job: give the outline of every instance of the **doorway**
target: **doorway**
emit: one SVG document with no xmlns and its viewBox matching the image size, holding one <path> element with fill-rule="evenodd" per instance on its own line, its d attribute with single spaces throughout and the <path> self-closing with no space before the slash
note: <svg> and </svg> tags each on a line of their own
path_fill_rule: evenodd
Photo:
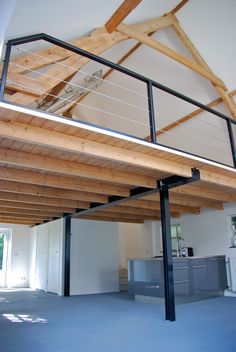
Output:
<svg viewBox="0 0 236 352">
<path fill-rule="evenodd" d="M 6 287 L 7 285 L 7 275 L 8 269 L 9 257 L 10 249 L 9 251 L 11 234 L 11 229 L 2 228 L 2 230 L 0 227 L 0 287 Z"/>
</svg>

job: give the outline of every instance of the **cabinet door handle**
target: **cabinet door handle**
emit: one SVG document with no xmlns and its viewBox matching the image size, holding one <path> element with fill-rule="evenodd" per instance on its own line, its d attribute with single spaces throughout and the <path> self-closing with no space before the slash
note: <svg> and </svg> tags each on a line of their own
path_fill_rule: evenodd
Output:
<svg viewBox="0 0 236 352">
<path fill-rule="evenodd" d="M 194 265 L 196 266 L 192 266 L 192 268 L 205 268 L 208 266 L 206 265 Z"/>
</svg>

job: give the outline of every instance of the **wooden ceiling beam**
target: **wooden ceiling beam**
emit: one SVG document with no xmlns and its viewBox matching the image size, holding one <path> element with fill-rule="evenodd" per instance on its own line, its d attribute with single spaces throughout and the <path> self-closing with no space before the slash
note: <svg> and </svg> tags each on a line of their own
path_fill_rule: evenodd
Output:
<svg viewBox="0 0 236 352">
<path fill-rule="evenodd" d="M 118 25 L 138 6 L 142 0 L 124 0 L 117 10 L 114 13 L 108 21 L 106 22 L 105 27 L 109 33 L 113 32 L 117 26 Z"/>
<path fill-rule="evenodd" d="M 224 202 L 207 200 L 199 198 L 194 198 L 196 197 L 180 194 L 175 194 L 171 189 L 169 197 L 170 205 L 173 206 L 179 206 L 186 207 L 186 213 L 189 207 L 189 212 L 191 212 L 191 208 L 196 209 L 196 213 L 198 208 L 203 207 L 211 208 L 219 210 L 223 210 L 223 203 Z M 141 198 L 143 199 L 160 202 L 160 199 L 159 194 L 154 194 Z"/>
<path fill-rule="evenodd" d="M 144 221 L 140 219 L 136 219 L 130 218 L 128 219 L 120 218 L 114 215 L 113 217 L 100 216 L 90 215 L 85 215 L 79 219 L 82 219 L 80 220 L 100 221 L 117 222 L 130 223 L 134 223 L 143 224 L 144 222 Z M 77 220 L 79 220 L 78 218 Z"/>
<path fill-rule="evenodd" d="M 1 218 L 0 219 L 0 225 L 1 223 L 4 224 L 14 224 L 21 225 L 32 226 L 38 222 L 33 222 L 33 220 L 12 218 L 3 217 Z"/>
<path fill-rule="evenodd" d="M 36 219 L 40 222 L 47 220 L 52 220 L 52 216 L 44 215 L 35 215 L 33 216 L 29 214 L 28 215 L 26 214 L 15 213 L 15 214 L 4 212 L 0 212 L 0 220 L 3 216 L 4 217 L 19 219 L 28 219 L 33 218 L 34 220 Z"/>
<path fill-rule="evenodd" d="M 48 205 L 52 206 L 57 207 L 77 208 L 88 209 L 90 206 L 89 202 L 77 201 L 68 200 L 46 197 L 38 196 L 34 196 L 22 194 L 18 194 L 7 192 L 0 191 L 0 200 L 10 201 L 10 200 L 14 202 L 35 204 L 40 205 Z M 20 208 L 20 203 L 19 206 Z"/>
<path fill-rule="evenodd" d="M 7 163 L 11 165 L 18 166 L 28 167 L 34 169 L 57 173 L 66 175 L 82 177 L 87 178 L 93 180 L 101 180 L 104 182 L 118 183 L 124 185 L 130 185 L 147 187 L 156 188 L 156 180 L 154 179 L 139 175 L 126 172 L 114 171 L 108 168 L 103 168 L 84 164 L 77 162 L 71 162 L 71 161 L 54 158 L 43 155 L 29 153 L 16 150 L 6 149 L 0 147 L 0 163 Z M 106 202 L 106 199 L 102 201 L 100 200 L 93 200 L 99 202 Z"/>
<path fill-rule="evenodd" d="M 226 175 L 217 174 L 214 172 L 207 171 L 205 170 L 201 170 L 201 180 L 211 184 L 213 184 L 225 187 L 226 188 L 231 188 L 235 189 L 236 187 L 236 172 L 234 173 L 235 177 L 226 176 Z"/>
<path fill-rule="evenodd" d="M 66 189 L 35 185 L 27 183 L 10 181 L 1 180 L 1 175 L 0 177 L 0 191 L 5 191 L 7 192 L 29 194 L 29 195 L 49 197 L 67 199 L 72 200 L 76 200 L 92 202 L 106 203 L 108 201 L 108 197 L 100 194 L 85 192 L 74 190 L 66 190 Z"/>
<path fill-rule="evenodd" d="M 151 198 L 151 201 L 149 198 L 145 197 L 145 198 L 136 199 L 134 200 L 130 200 L 124 203 L 119 204 L 122 208 L 125 207 L 131 207 L 138 208 L 137 212 L 141 211 L 143 209 L 149 209 L 152 211 L 156 211 L 160 210 L 160 203 L 157 198 Z M 170 203 L 170 208 L 172 212 L 184 213 L 199 214 L 200 210 L 199 207 L 190 206 L 181 204 L 174 204 Z"/>
<path fill-rule="evenodd" d="M 225 90 L 227 90 L 227 88 L 222 80 L 221 80 L 213 74 L 203 68 L 198 64 L 190 60 L 184 56 L 180 54 L 174 50 L 148 36 L 137 31 L 129 27 L 124 24 L 117 25 L 117 30 L 126 35 L 154 49 L 171 58 L 201 75 L 216 85 L 220 87 Z"/>
<path fill-rule="evenodd" d="M 21 207 L 16 208 L 2 207 L 0 203 L 0 213 L 3 214 L 16 214 L 28 216 L 40 216 L 49 218 L 60 217 L 58 218 L 63 217 L 63 213 L 57 212 L 48 212 L 41 210 L 26 209 L 22 209 Z"/>
<path fill-rule="evenodd" d="M 24 209 L 28 211 L 32 210 L 49 212 L 56 214 L 59 212 L 60 213 L 68 213 L 70 214 L 75 213 L 76 209 L 77 208 L 53 206 L 41 204 L 36 204 L 21 202 L 9 200 L 1 200 L 0 205 L 2 207 L 11 209 L 14 208 L 20 209 Z"/>
<path fill-rule="evenodd" d="M 129 196 L 129 189 L 121 186 L 110 185 L 102 182 L 86 180 L 80 178 L 74 177 L 41 173 L 29 170 L 23 170 L 11 168 L 0 167 L 0 180 L 14 181 L 23 183 L 28 184 L 59 188 L 66 190 L 73 190 L 98 194 L 114 195 L 125 196 Z"/>
<path fill-rule="evenodd" d="M 223 192 L 209 190 L 209 188 L 205 187 L 189 186 L 185 186 L 183 187 L 179 187 L 171 189 L 171 193 L 175 194 L 179 194 L 188 195 L 192 197 L 197 197 L 195 198 L 213 201 L 228 202 L 232 202 L 232 201 L 236 202 L 236 194 Z M 200 183 L 201 185 L 201 180 Z"/>
<path fill-rule="evenodd" d="M 85 138 L 81 138 L 45 129 L 14 122 L 10 123 L 0 121 L 0 136 L 6 138 L 44 146 L 54 148 L 58 150 L 63 150 L 68 152 L 72 152 L 111 161 L 140 167 L 158 171 L 182 176 L 191 177 L 191 168 L 186 165 L 181 165 L 178 163 L 155 157 L 145 154 L 123 149 L 118 147 L 112 146 L 89 140 Z M 114 192 L 110 194 L 115 194 Z"/>
</svg>

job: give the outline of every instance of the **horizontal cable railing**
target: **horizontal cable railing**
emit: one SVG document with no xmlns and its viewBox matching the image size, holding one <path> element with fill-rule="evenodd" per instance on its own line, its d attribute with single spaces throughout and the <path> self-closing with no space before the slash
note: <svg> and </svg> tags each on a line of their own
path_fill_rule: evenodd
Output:
<svg viewBox="0 0 236 352">
<path fill-rule="evenodd" d="M 45 34 L 40 34 L 11 40 L 7 43 L 2 75 L 0 93 L 0 100 L 6 102 L 9 90 L 13 94 L 17 91 L 35 96 L 34 102 L 30 104 L 29 108 L 40 110 L 48 114 L 60 115 L 77 120 L 81 123 L 93 125 L 154 143 L 236 168 L 236 149 L 235 144 L 236 122 L 226 115 L 142 75 L 128 69 L 99 56 L 93 54 Z M 43 41 L 57 46 L 69 52 L 67 59 L 54 61 L 27 47 L 33 42 Z M 18 60 L 26 55 L 28 60 L 35 60 L 44 63 L 40 66 L 27 68 L 27 61 Z M 195 107 L 202 109 L 201 116 L 196 116 Z"/>
</svg>

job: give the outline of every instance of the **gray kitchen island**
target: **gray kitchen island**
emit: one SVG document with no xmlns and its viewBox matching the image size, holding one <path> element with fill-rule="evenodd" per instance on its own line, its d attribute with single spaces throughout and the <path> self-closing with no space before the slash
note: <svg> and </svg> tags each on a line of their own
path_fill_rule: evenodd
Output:
<svg viewBox="0 0 236 352">
<path fill-rule="evenodd" d="M 224 294 L 224 290 L 228 287 L 227 282 L 225 256 L 221 255 L 216 256 L 200 257 L 174 257 L 173 260 L 174 285 L 175 295 L 177 302 L 182 300 L 184 302 L 209 298 L 218 296 Z M 134 259 L 128 260 L 128 292 L 136 297 L 144 296 L 147 297 L 151 297 L 164 298 L 164 285 L 163 262 L 162 256 L 157 258 L 139 259 Z"/>
</svg>

